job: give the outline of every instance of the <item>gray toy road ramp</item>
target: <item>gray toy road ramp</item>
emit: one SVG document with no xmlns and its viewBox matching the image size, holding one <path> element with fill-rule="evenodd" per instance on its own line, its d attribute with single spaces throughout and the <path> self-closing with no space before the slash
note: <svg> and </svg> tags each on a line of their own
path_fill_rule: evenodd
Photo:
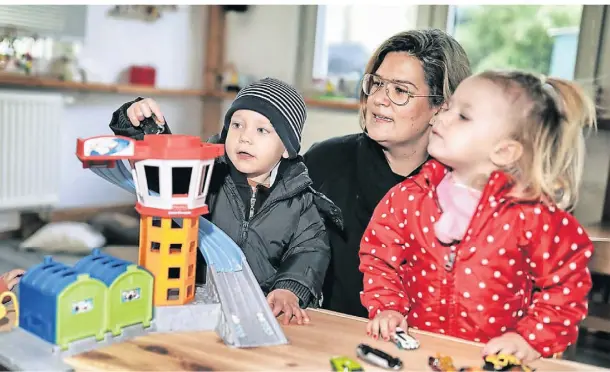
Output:
<svg viewBox="0 0 610 372">
<path fill-rule="evenodd" d="M 273 313 L 243 253 L 237 244 L 219 228 L 204 218 L 200 218 L 199 225 L 199 248 L 203 255 L 208 266 L 207 285 L 210 289 L 215 288 L 221 307 L 221 318 L 216 330 L 227 345 L 241 348 L 280 345 L 288 343 L 283 331 Z"/>
<path fill-rule="evenodd" d="M 289 343 L 283 331 L 273 314 L 260 287 L 247 263 L 242 271 L 230 272 L 219 272 L 212 268 L 208 270 L 207 285 L 215 287 L 220 301 L 221 311 L 221 318 L 216 330 L 227 345 L 240 348 L 245 348 L 280 345 Z"/>
</svg>

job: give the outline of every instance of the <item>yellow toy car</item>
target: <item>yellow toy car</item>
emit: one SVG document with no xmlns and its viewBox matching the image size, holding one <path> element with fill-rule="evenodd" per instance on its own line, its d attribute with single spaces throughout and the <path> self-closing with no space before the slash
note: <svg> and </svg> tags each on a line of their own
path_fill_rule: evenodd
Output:
<svg viewBox="0 0 610 372">
<path fill-rule="evenodd" d="M 344 356 L 337 356 L 339 357 L 334 357 L 330 359 L 331 366 L 334 371 L 341 372 L 364 371 L 361 365 L 356 361 L 348 357 Z"/>
</svg>

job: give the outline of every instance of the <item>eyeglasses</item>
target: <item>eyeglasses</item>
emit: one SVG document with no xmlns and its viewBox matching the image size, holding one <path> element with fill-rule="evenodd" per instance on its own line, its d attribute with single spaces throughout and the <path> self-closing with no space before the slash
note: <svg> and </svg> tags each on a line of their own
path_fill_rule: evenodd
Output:
<svg viewBox="0 0 610 372">
<path fill-rule="evenodd" d="M 365 95 L 370 96 L 376 93 L 381 87 L 385 86 L 385 90 L 388 97 L 394 104 L 401 106 L 405 105 L 409 102 L 410 98 L 417 97 L 443 97 L 439 95 L 419 95 L 411 93 L 408 86 L 387 80 L 375 75 L 369 74 L 365 74 L 362 83 L 362 89 Z"/>
</svg>

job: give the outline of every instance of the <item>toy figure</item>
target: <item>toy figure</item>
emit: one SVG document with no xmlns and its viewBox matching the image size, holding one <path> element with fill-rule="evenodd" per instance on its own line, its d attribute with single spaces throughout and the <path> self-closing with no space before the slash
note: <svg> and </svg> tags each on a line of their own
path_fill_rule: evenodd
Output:
<svg viewBox="0 0 610 372">
<path fill-rule="evenodd" d="M 9 301 L 6 297 L 7 297 L 6 292 L 10 292 L 19 282 L 21 278 L 25 272 L 23 269 L 14 269 L 5 273 L 0 276 L 0 293 L 2 293 L 2 303 L 5 303 Z"/>
<path fill-rule="evenodd" d="M 522 363 L 516 356 L 509 354 L 497 354 L 493 355 L 488 355 L 484 357 L 485 366 L 482 368 L 486 371 L 514 371 L 533 372 L 533 369 Z"/>
<path fill-rule="evenodd" d="M 429 357 L 428 363 L 432 370 L 438 372 L 458 372 L 454 365 L 451 357 L 442 355 L 437 353 L 435 357 Z"/>
<path fill-rule="evenodd" d="M 488 355 L 484 357 L 484 363 L 483 367 L 475 366 L 462 367 L 459 370 L 454 366 L 452 358 L 448 356 L 443 356 L 437 353 L 436 357 L 429 357 L 429 365 L 432 370 L 439 372 L 472 372 L 495 371 L 510 371 L 533 372 L 534 370 L 527 366 L 522 364 L 520 360 L 513 355 L 507 354 L 502 354 Z"/>
<path fill-rule="evenodd" d="M 8 310 L 4 304 L 12 300 L 15 313 L 14 327 L 19 327 L 19 307 L 17 298 L 12 290 L 19 282 L 25 271 L 21 269 L 15 269 L 0 275 L 0 297 L 2 300 L 0 304 L 0 320 L 5 318 L 8 314 Z"/>
</svg>

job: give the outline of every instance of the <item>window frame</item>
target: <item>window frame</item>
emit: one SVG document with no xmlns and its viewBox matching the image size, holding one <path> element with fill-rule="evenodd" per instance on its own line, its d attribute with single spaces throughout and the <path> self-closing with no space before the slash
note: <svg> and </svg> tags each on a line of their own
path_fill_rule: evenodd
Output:
<svg viewBox="0 0 610 372">
<path fill-rule="evenodd" d="M 595 82 L 596 77 L 603 76 L 605 72 L 610 74 L 610 42 L 610 25 L 605 27 L 603 23 L 610 24 L 610 5 L 583 5 L 574 75 L 574 79 L 580 82 L 591 97 L 596 97 L 599 82 Z M 322 43 L 315 43 L 321 39 L 321 35 L 317 35 L 317 21 L 318 5 L 300 5 L 299 34 L 300 45 L 297 54 L 297 65 L 295 71 L 295 84 L 303 92 L 313 91 L 313 73 L 315 50 Z M 446 31 L 450 25 L 449 16 L 452 11 L 452 5 L 418 5 L 417 28 L 438 28 Z M 599 98 L 603 102 L 610 102 L 610 89 L 606 89 Z"/>
</svg>

